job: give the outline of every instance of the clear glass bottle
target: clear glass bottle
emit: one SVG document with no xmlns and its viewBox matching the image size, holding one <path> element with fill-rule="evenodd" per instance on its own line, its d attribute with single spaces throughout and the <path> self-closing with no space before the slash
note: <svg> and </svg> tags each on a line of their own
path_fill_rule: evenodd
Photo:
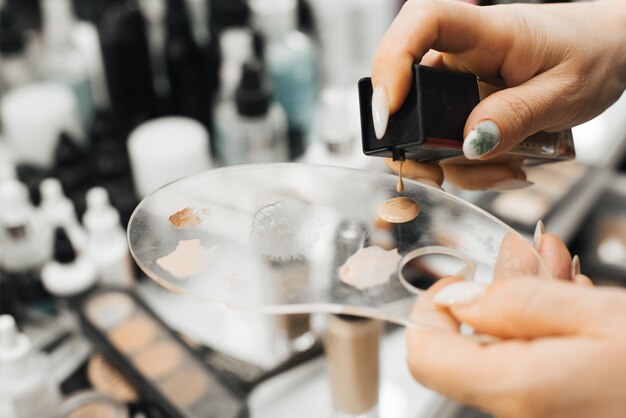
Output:
<svg viewBox="0 0 626 418">
<path fill-rule="evenodd" d="M 254 25 L 263 35 L 266 43 L 264 53 L 269 76 L 272 83 L 275 98 L 284 108 L 288 118 L 290 133 L 290 157 L 294 158 L 302 154 L 310 139 L 314 118 L 317 87 L 317 72 L 316 57 L 314 45 L 311 38 L 297 29 L 298 15 L 297 0 L 251 0 L 250 5 L 253 16 Z"/>
<path fill-rule="evenodd" d="M 47 79 L 60 82 L 70 87 L 76 95 L 83 129 L 88 132 L 93 116 L 93 101 L 89 76 L 87 65 L 81 53 L 74 47 L 72 33 L 75 23 L 70 0 L 44 0 L 42 4 L 43 20 L 43 32 L 44 48 L 41 60 L 42 75 Z"/>
<path fill-rule="evenodd" d="M 220 139 L 218 152 L 222 157 L 222 162 L 226 165 L 253 163 L 285 162 L 288 158 L 287 135 L 287 123 L 284 111 L 279 104 L 272 101 L 270 92 L 261 64 L 256 61 L 249 61 L 244 66 L 240 84 L 235 93 L 235 100 L 223 103 L 220 116 L 216 121 L 217 133 Z"/>
</svg>

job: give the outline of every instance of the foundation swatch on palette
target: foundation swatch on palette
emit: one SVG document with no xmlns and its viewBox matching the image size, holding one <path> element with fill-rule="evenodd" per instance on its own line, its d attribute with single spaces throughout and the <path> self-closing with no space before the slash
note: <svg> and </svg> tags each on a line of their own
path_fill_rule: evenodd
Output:
<svg viewBox="0 0 626 418">
<path fill-rule="evenodd" d="M 417 217 L 420 211 L 420 207 L 418 203 L 407 197 L 396 197 L 383 202 L 378 208 L 378 214 L 380 218 L 387 222 L 396 224 L 409 222 Z"/>
<path fill-rule="evenodd" d="M 177 229 L 190 229 L 195 227 L 199 225 L 203 221 L 203 217 L 208 213 L 207 209 L 195 209 L 187 207 L 173 214 L 168 218 L 170 223 Z"/>
<path fill-rule="evenodd" d="M 401 258 L 397 249 L 386 250 L 378 246 L 372 246 L 363 248 L 348 258 L 344 264 L 339 269 L 339 277 L 342 282 L 362 290 L 387 283 L 392 275 L 396 272 Z"/>
<path fill-rule="evenodd" d="M 156 260 L 157 265 L 165 270 L 177 279 L 182 280 L 186 279 L 203 271 L 215 260 L 215 253 L 218 247 L 217 245 L 206 248 L 201 244 L 199 239 L 193 239 L 179 241 L 176 249 L 169 254 Z"/>
</svg>

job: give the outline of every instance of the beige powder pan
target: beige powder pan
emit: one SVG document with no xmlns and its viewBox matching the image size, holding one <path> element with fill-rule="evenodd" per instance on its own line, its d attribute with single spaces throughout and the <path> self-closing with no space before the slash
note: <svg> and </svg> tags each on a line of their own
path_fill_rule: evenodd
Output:
<svg viewBox="0 0 626 418">
<path fill-rule="evenodd" d="M 146 347 L 150 342 L 154 340 L 157 334 L 157 328 L 155 322 L 143 315 L 136 315 L 109 332 L 109 336 L 111 343 L 125 353 L 131 353 Z"/>
<path fill-rule="evenodd" d="M 151 379 L 157 379 L 170 374 L 178 368 L 184 356 L 184 354 L 178 346 L 173 341 L 165 340 L 156 343 L 133 356 L 131 360 L 137 369 Z"/>
</svg>

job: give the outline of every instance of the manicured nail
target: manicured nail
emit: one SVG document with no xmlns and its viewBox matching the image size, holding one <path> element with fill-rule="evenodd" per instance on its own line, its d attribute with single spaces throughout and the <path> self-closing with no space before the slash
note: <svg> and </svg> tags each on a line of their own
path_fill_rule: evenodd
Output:
<svg viewBox="0 0 626 418">
<path fill-rule="evenodd" d="M 447 306 L 451 306 L 469 304 L 475 301 L 484 293 L 486 286 L 474 282 L 464 281 L 451 284 L 438 291 L 433 298 L 433 302 L 438 305 Z"/>
<path fill-rule="evenodd" d="M 464 141 L 463 146 L 463 151 L 466 158 L 471 159 L 478 159 L 493 150 L 499 143 L 501 139 L 500 131 L 497 125 L 491 121 L 483 121 L 474 126 L 474 128 L 469 132 Z"/>
<path fill-rule="evenodd" d="M 545 226 L 541 219 L 537 223 L 534 234 L 533 240 L 533 244 L 536 251 L 540 251 L 542 236 L 545 232 Z"/>
<path fill-rule="evenodd" d="M 507 179 L 497 182 L 492 185 L 490 189 L 497 191 L 507 191 L 520 189 L 528 187 L 533 185 L 535 183 L 530 181 L 517 179 Z"/>
<path fill-rule="evenodd" d="M 570 276 L 571 274 L 571 279 L 574 280 L 577 275 L 581 274 L 581 269 L 580 260 L 578 256 L 579 255 L 575 255 L 572 260 L 571 265 Z"/>
<path fill-rule="evenodd" d="M 384 88 L 382 85 L 378 85 L 373 92 L 372 101 L 372 115 L 376 137 L 380 139 L 384 136 L 387 126 L 389 115 L 389 105 L 386 93 Z"/>
</svg>

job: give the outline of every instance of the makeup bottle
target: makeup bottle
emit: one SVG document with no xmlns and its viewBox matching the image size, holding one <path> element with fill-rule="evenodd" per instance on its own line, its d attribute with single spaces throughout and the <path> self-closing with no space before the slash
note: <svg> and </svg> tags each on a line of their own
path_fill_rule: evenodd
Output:
<svg viewBox="0 0 626 418">
<path fill-rule="evenodd" d="M 0 415 L 4 418 L 50 418 L 61 400 L 59 389 L 51 374 L 48 359 L 42 354 L 33 350 L 29 338 L 18 330 L 14 318 L 9 315 L 0 315 Z"/>
<path fill-rule="evenodd" d="M 60 136 L 56 147 L 55 156 L 54 176 L 58 178 L 63 186 L 68 195 L 74 202 L 80 213 L 84 212 L 83 195 L 87 187 L 93 183 L 95 174 L 93 166 L 86 148 L 70 135 L 63 131 Z"/>
<path fill-rule="evenodd" d="M 148 48 L 150 55 L 150 60 L 153 76 L 153 87 L 157 97 L 162 101 L 167 101 L 170 90 L 165 57 L 165 48 L 167 36 L 166 25 L 167 5 L 165 0 L 138 0 L 138 4 L 146 24 L 146 38 L 148 42 Z M 167 113 L 167 109 L 162 109 L 161 113 Z"/>
<path fill-rule="evenodd" d="M 216 115 L 214 119 L 220 120 L 223 105 L 233 100 L 235 91 L 241 79 L 242 69 L 244 63 L 251 58 L 253 53 L 252 42 L 252 34 L 247 28 L 234 26 L 226 29 L 220 33 L 219 38 L 220 52 L 221 60 L 219 72 L 219 84 L 220 86 L 215 111 Z"/>
<path fill-rule="evenodd" d="M 187 11 L 191 26 L 194 39 L 199 48 L 203 49 L 208 46 L 211 38 L 209 28 L 209 0 L 185 0 Z"/>
<path fill-rule="evenodd" d="M 351 95 L 347 89 L 339 88 L 326 88 L 321 92 L 316 131 L 316 139 L 309 147 L 301 160 L 306 163 L 368 169 L 371 164 L 371 159 L 364 155 L 357 143 L 357 138 L 350 126 Z"/>
<path fill-rule="evenodd" d="M 86 67 L 86 71 L 90 82 L 90 87 L 93 98 L 93 104 L 95 109 L 107 109 L 110 105 L 110 101 L 107 82 L 105 74 L 103 59 L 98 32 L 94 24 L 86 21 L 77 21 L 72 31 L 72 42 L 76 49 L 82 56 Z"/>
<path fill-rule="evenodd" d="M 100 40 L 112 109 L 121 126 L 125 130 L 130 130 L 140 123 L 154 116 L 156 99 L 153 87 L 153 77 L 146 33 L 146 23 L 140 11 L 136 1 L 130 0 L 107 6 L 100 20 L 99 29 Z"/>
<path fill-rule="evenodd" d="M 139 197 L 143 198 L 156 189 L 172 181 L 207 170 L 211 167 L 209 147 L 209 136 L 205 127 L 193 119 L 181 117 L 162 117 L 143 123 L 130 133 L 127 144 L 135 187 Z"/>
<path fill-rule="evenodd" d="M 78 222 L 74 205 L 72 201 L 64 195 L 60 181 L 55 178 L 47 178 L 41 182 L 39 187 L 40 191 L 41 201 L 39 209 L 43 219 L 47 224 L 49 228 L 54 229 L 58 227 L 63 227 L 67 232 L 73 245 L 80 253 L 86 245 L 86 237 L 85 232 Z"/>
<path fill-rule="evenodd" d="M 0 7 L 0 91 L 7 90 L 26 83 L 34 81 L 37 77 L 37 73 L 35 67 L 28 54 L 25 41 L 24 36 L 19 29 L 11 12 L 7 6 Z"/>
<path fill-rule="evenodd" d="M 44 47 L 41 63 L 43 76 L 47 79 L 65 84 L 72 89 L 77 99 L 83 130 L 88 132 L 93 116 L 93 101 L 87 65 L 83 57 L 75 47 L 72 40 L 72 33 L 75 22 L 70 0 L 42 0 L 43 24 L 44 29 L 43 33 Z"/>
<path fill-rule="evenodd" d="M 16 180 L 6 180 L 0 184 L 0 225 L 2 229 L 3 241 L 3 248 L 0 254 L 3 258 L 2 263 L 7 279 L 14 290 L 21 304 L 44 309 L 40 304 L 45 304 L 49 296 L 41 284 L 40 275 L 41 267 L 51 258 L 52 250 L 52 236 L 51 231 L 42 220 L 29 200 L 28 192 L 25 185 Z"/>
<path fill-rule="evenodd" d="M 378 416 L 377 410 L 379 385 L 379 347 L 381 331 L 380 323 L 375 320 L 343 315 L 330 315 L 328 319 L 325 343 L 325 350 L 327 359 L 334 412 L 333 416 L 338 418 L 361 417 L 373 418 Z"/>
<path fill-rule="evenodd" d="M 55 230 L 54 249 L 54 255 L 52 260 L 46 263 L 42 270 L 41 276 L 43 285 L 48 292 L 59 300 L 61 312 L 67 308 L 77 308 L 80 302 L 85 295 L 95 288 L 98 280 L 97 270 L 91 259 L 84 255 L 78 256 L 73 246 L 66 233 L 64 228 L 58 226 Z"/>
<path fill-rule="evenodd" d="M 391 157 L 395 160 L 409 159 L 426 162 L 434 161 L 463 156 L 463 131 L 468 116 L 481 99 L 502 87 L 484 83 L 471 74 L 460 73 L 414 64 L 412 82 L 406 98 L 400 109 L 390 116 L 386 132 L 381 139 L 376 138 L 372 117 L 371 103 L 373 90 L 370 77 L 361 79 L 358 84 L 360 105 L 362 141 L 363 150 L 366 155 L 385 157 Z M 575 151 L 571 129 L 552 133 L 540 132 L 527 138 L 508 152 L 504 159 L 513 156 L 524 160 L 527 165 L 566 160 L 575 158 Z"/>
<path fill-rule="evenodd" d="M 297 0 L 251 0 L 250 5 L 252 12 L 254 26 L 265 36 L 265 60 L 272 85 L 275 100 L 280 103 L 287 115 L 290 132 L 290 158 L 295 158 L 302 155 L 309 141 L 315 110 L 317 73 L 316 68 L 316 58 L 313 43 L 308 36 L 297 30 L 298 15 Z"/>
<path fill-rule="evenodd" d="M 96 265 L 100 282 L 105 286 L 131 287 L 134 283 L 134 271 L 132 267 L 128 245 L 125 232 L 121 226 L 119 214 L 110 204 L 106 190 L 99 186 L 88 191 L 86 196 L 87 210 L 83 217 L 83 223 L 87 232 L 86 256 Z"/>
<path fill-rule="evenodd" d="M 0 116 L 2 120 L 6 143 L 14 153 L 17 162 L 30 164 L 47 169 L 51 168 L 54 162 L 54 154 L 61 132 L 67 132 L 77 138 L 82 138 L 83 133 L 78 114 L 78 104 L 72 90 L 66 86 L 50 82 L 40 82 L 27 84 L 13 89 L 0 98 Z"/>
<path fill-rule="evenodd" d="M 227 105 L 218 124 L 217 132 L 221 140 L 220 145 L 224 164 L 228 165 L 252 163 L 264 163 L 286 161 L 288 157 L 287 138 L 287 126 L 285 114 L 280 105 L 272 101 L 267 81 L 260 63 L 256 61 L 249 61 L 244 66 L 241 82 L 235 94 L 235 102 Z"/>
</svg>

